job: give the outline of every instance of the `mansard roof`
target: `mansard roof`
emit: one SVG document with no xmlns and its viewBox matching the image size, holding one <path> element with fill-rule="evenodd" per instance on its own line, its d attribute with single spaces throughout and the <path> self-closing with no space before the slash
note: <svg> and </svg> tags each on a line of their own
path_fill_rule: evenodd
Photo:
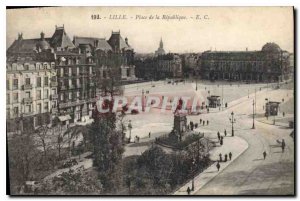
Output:
<svg viewBox="0 0 300 201">
<path fill-rule="evenodd" d="M 57 47 L 64 48 L 62 49 L 69 48 L 75 48 L 75 47 L 71 40 L 65 31 L 64 27 L 56 27 L 56 29 L 52 37 L 50 42 L 51 46 L 56 48 Z"/>
<path fill-rule="evenodd" d="M 132 50 L 131 46 L 127 43 L 125 41 L 121 36 L 120 31 L 118 32 L 112 32 L 112 34 L 108 41 L 108 42 L 114 51 L 115 50 Z"/>
<path fill-rule="evenodd" d="M 84 37 L 74 36 L 74 40 L 73 41 L 75 45 L 76 46 L 78 47 L 80 45 L 89 45 L 97 50 L 98 49 L 100 49 L 104 51 L 112 50 L 111 46 L 108 43 L 105 38 L 100 38 L 88 37 Z"/>
</svg>

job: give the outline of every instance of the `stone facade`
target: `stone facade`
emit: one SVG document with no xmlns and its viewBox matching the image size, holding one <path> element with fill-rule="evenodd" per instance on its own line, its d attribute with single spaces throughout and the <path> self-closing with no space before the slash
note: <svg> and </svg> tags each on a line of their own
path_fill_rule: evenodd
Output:
<svg viewBox="0 0 300 201">
<path fill-rule="evenodd" d="M 289 74 L 289 53 L 280 49 L 278 45 L 274 43 L 268 43 L 264 45 L 261 51 L 238 51 L 234 52 L 216 51 L 209 51 L 202 53 L 200 66 L 199 66 L 201 74 L 200 77 L 205 79 L 216 80 L 239 80 L 260 82 L 267 81 L 275 81 L 280 80 L 287 79 Z"/>
<path fill-rule="evenodd" d="M 41 32 L 41 40 L 38 39 L 24 42 L 21 33 L 13 45 L 16 48 L 9 48 L 7 52 L 6 73 L 6 110 L 7 128 L 8 132 L 27 129 L 31 130 L 45 124 L 51 124 L 52 111 L 57 110 L 57 79 L 55 67 L 55 55 L 51 50 L 44 46 L 40 46 L 42 41 L 44 43 L 43 34 Z M 28 45 L 30 43 L 36 44 L 35 49 L 29 52 L 24 50 Z"/>
</svg>

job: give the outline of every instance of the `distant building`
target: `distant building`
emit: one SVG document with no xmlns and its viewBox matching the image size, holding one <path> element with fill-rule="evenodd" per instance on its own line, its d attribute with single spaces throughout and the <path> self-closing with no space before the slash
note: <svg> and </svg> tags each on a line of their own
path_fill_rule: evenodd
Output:
<svg viewBox="0 0 300 201">
<path fill-rule="evenodd" d="M 165 50 L 163 48 L 163 44 L 162 37 L 160 41 L 159 47 L 155 52 L 155 56 L 164 55 L 165 54 Z"/>
<path fill-rule="evenodd" d="M 273 43 L 266 43 L 262 48 L 262 50 L 258 51 L 207 51 L 202 53 L 201 58 L 201 63 L 200 67 L 201 77 L 205 79 L 216 80 L 239 80 L 260 82 L 267 81 L 275 81 L 280 80 L 287 79 L 289 75 L 289 53 L 281 49 L 277 44 Z"/>
<path fill-rule="evenodd" d="M 140 78 L 152 80 L 152 79 L 159 80 L 157 79 L 174 78 L 181 78 L 183 74 L 182 67 L 182 61 L 181 57 L 177 54 L 176 54 L 168 53 L 170 54 L 161 55 L 151 58 L 140 59 L 135 61 L 135 63 L 138 73 L 139 76 L 141 76 Z"/>
<path fill-rule="evenodd" d="M 208 97 L 207 96 L 208 102 L 208 106 L 212 108 L 215 108 L 221 106 L 220 96 L 212 95 Z"/>
</svg>

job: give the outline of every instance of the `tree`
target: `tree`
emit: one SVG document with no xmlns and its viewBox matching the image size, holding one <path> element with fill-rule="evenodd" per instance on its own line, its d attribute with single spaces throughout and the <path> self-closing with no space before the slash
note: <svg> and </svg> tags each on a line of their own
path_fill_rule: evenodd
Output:
<svg viewBox="0 0 300 201">
<path fill-rule="evenodd" d="M 40 162 L 40 153 L 36 146 L 34 142 L 33 136 L 29 133 L 23 133 L 19 135 L 14 135 L 12 138 L 8 139 L 8 148 L 9 168 L 9 172 L 11 184 L 11 189 L 13 194 L 19 193 L 15 187 L 18 187 L 24 184 L 25 181 L 29 180 L 34 178 L 34 174 L 36 171 Z"/>
<path fill-rule="evenodd" d="M 40 141 L 41 145 L 43 149 L 44 160 L 45 158 L 46 160 L 47 155 L 47 151 L 48 145 L 46 141 L 48 136 L 48 133 L 51 128 L 46 125 L 43 125 L 41 126 L 35 130 L 35 133 Z"/>
</svg>

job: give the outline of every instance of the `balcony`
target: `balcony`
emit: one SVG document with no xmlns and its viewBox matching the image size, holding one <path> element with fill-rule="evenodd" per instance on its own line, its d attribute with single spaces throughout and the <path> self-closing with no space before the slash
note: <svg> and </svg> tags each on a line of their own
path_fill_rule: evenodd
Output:
<svg viewBox="0 0 300 201">
<path fill-rule="evenodd" d="M 67 87 L 64 85 L 60 87 L 62 91 L 63 90 L 67 90 Z"/>
<path fill-rule="evenodd" d="M 58 94 L 53 94 L 52 96 L 51 94 L 51 99 L 54 100 L 54 99 L 58 99 Z"/>
<path fill-rule="evenodd" d="M 95 85 L 95 83 L 89 83 L 88 86 L 90 87 L 94 87 Z"/>
<path fill-rule="evenodd" d="M 52 86 L 50 87 L 57 87 L 58 85 L 58 83 L 53 81 L 52 81 L 50 85 Z"/>
<path fill-rule="evenodd" d="M 26 84 L 24 85 L 23 86 L 24 91 L 25 90 L 30 89 L 32 89 L 32 84 Z"/>
<path fill-rule="evenodd" d="M 57 108 L 53 108 L 52 107 L 51 112 L 54 114 L 58 113 L 58 109 Z"/>
<path fill-rule="evenodd" d="M 32 97 L 28 97 L 30 98 L 24 98 L 23 101 L 25 104 L 30 103 L 28 104 L 32 103 L 33 100 Z"/>
</svg>

